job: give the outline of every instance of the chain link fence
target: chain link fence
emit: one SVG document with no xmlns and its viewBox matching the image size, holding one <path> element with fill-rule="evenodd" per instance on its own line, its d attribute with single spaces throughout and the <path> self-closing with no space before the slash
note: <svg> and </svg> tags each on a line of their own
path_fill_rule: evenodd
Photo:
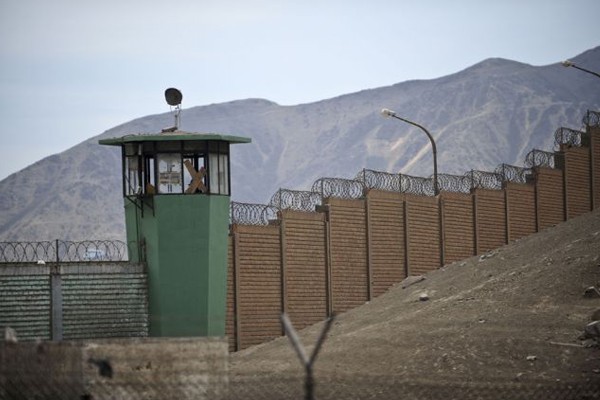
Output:
<svg viewBox="0 0 600 400">
<path fill-rule="evenodd" d="M 600 399 L 600 382 L 585 382 L 569 383 L 565 382 L 545 383 L 496 382 L 471 382 L 467 376 L 463 382 L 436 382 L 434 376 L 429 377 L 430 382 L 418 382 L 395 376 L 358 376 L 354 375 L 344 376 L 320 376 L 316 374 L 315 399 L 321 400 L 332 399 L 366 399 L 449 400 L 453 399 L 460 400 L 567 400 Z M 252 377 L 230 376 L 228 395 L 230 399 L 254 399 L 258 400 L 285 399 L 305 399 L 304 377 L 299 375 L 284 377 Z"/>
<path fill-rule="evenodd" d="M 9 337 L 0 346 L 0 399 L 78 399 L 176 399 L 180 400 L 205 399 L 227 399 L 228 381 L 227 365 L 228 361 L 227 343 L 225 339 L 216 337 L 192 338 L 98 339 L 88 340 L 22 342 Z"/>
<path fill-rule="evenodd" d="M 170 382 L 157 381 L 153 375 L 121 378 L 116 374 L 111 378 L 98 375 L 98 378 L 84 382 L 75 374 L 71 376 L 63 376 L 59 379 L 34 377 L 25 375 L 4 380 L 0 380 L 0 399 L 21 400 L 44 399 L 51 400 L 119 400 L 142 400 L 157 399 L 198 400 L 203 399 L 210 400 L 229 399 L 226 382 L 208 386 L 205 378 L 199 377 L 186 377 L 182 379 L 173 378 Z"/>
<path fill-rule="evenodd" d="M 182 378 L 173 377 L 169 382 L 156 377 L 154 372 L 143 375 L 124 377 L 115 372 L 112 377 L 102 376 L 99 371 L 97 378 L 82 383 L 78 376 L 63 376 L 59 379 L 24 376 L 0 379 L 0 399 L 72 399 L 76 400 L 93 399 L 123 399 L 132 400 L 163 399 L 221 399 L 268 400 L 307 399 L 304 386 L 304 375 L 284 376 L 230 376 L 226 380 L 207 386 L 206 378 L 189 376 Z M 464 382 L 435 382 L 432 376 L 430 382 L 416 382 L 393 376 L 315 376 L 314 400 L 354 399 L 393 400 L 399 399 L 416 400 L 585 400 L 600 399 L 600 384 L 592 382 L 521 383 L 517 382 L 471 382 L 466 376 Z"/>
</svg>

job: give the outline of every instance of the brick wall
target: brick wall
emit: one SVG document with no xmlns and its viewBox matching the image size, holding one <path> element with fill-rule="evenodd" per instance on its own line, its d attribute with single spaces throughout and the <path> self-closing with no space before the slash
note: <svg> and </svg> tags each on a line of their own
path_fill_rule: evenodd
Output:
<svg viewBox="0 0 600 400">
<path fill-rule="evenodd" d="M 559 169 L 554 169 L 542 167 L 540 168 L 534 168 L 536 201 L 536 206 L 538 225 L 538 231 L 555 225 L 565 220 L 564 194 L 563 187 L 563 171 Z"/>
<path fill-rule="evenodd" d="M 236 305 L 239 348 L 240 349 L 266 341 L 281 335 L 283 330 L 279 319 L 282 311 L 281 256 L 280 225 L 270 225 L 268 226 L 236 226 L 234 231 L 235 249 L 235 257 L 239 264 L 235 267 L 238 280 L 236 287 L 239 291 L 235 294 L 238 301 Z"/>
<path fill-rule="evenodd" d="M 375 190 L 370 190 L 366 199 L 368 216 L 369 258 L 371 273 L 372 296 L 378 296 L 395 284 L 407 277 L 406 265 L 405 236 L 404 199 L 402 195 L 398 193 Z"/>
<path fill-rule="evenodd" d="M 447 264 L 467 258 L 475 254 L 475 237 L 474 226 L 473 203 L 473 198 L 470 194 L 442 192 L 440 196 L 440 208 L 442 215 L 442 223 L 444 258 L 443 263 Z"/>
<path fill-rule="evenodd" d="M 366 227 L 366 219 L 365 204 L 363 200 L 349 200 L 330 198 L 327 202 L 329 209 L 330 235 L 331 279 L 332 305 L 333 312 L 339 313 L 360 305 L 368 300 L 368 277 Z"/>
<path fill-rule="evenodd" d="M 300 329 L 304 327 L 318 322 L 326 318 L 328 314 L 328 271 L 326 237 L 326 222 L 324 213 L 284 210 L 281 217 L 282 237 L 283 245 L 282 252 L 283 256 L 284 286 L 284 307 L 296 329 Z"/>
<path fill-rule="evenodd" d="M 589 188 L 600 174 L 598 147 L 565 148 L 555 154 L 555 168 L 534 166 L 526 183 L 503 182 L 503 190 L 477 188 L 468 193 L 443 192 L 436 197 L 370 189 L 359 199 L 324 198 L 322 206 L 313 212 L 280 210 L 277 221 L 268 226 L 233 226 L 230 246 L 228 290 L 228 314 L 227 331 L 230 349 L 241 349 L 281 335 L 280 312 L 287 312 L 298 329 L 322 320 L 334 312 L 342 312 L 358 306 L 375 296 L 379 296 L 409 275 L 420 275 L 450 263 L 494 249 L 588 211 L 597 188 Z M 590 145 L 598 145 L 598 135 L 589 140 Z"/>
<path fill-rule="evenodd" d="M 439 209 L 436 197 L 431 197 L 406 195 L 405 200 L 407 224 L 408 267 L 409 275 L 421 275 L 440 267 L 441 263 L 440 250 L 440 230 Z"/>
<path fill-rule="evenodd" d="M 234 257 L 234 235 L 230 235 L 228 239 L 228 264 L 227 279 L 226 320 L 225 333 L 228 338 L 228 343 L 229 351 L 235 351 L 237 348 L 236 340 L 237 336 L 236 321 L 237 321 L 236 314 L 236 274 L 235 269 L 236 265 Z"/>
<path fill-rule="evenodd" d="M 506 209 L 505 196 L 505 191 L 499 190 L 476 189 L 474 192 L 476 231 L 476 253 L 480 254 L 502 246 L 507 243 Z"/>
<path fill-rule="evenodd" d="M 594 209 L 600 207 L 600 125 L 595 127 L 588 127 L 588 132 L 590 136 L 590 142 L 591 152 L 590 150 L 592 168 L 591 170 L 592 174 L 592 178 L 591 183 L 592 183 L 593 205 Z"/>
<path fill-rule="evenodd" d="M 506 194 L 506 210 L 508 217 L 508 241 L 514 241 L 536 232 L 535 186 L 529 184 L 507 183 L 505 188 Z"/>
<path fill-rule="evenodd" d="M 582 147 L 563 147 L 564 167 L 564 182 L 566 198 L 566 211 L 567 219 L 576 217 L 590 211 L 591 209 L 590 148 Z"/>
</svg>

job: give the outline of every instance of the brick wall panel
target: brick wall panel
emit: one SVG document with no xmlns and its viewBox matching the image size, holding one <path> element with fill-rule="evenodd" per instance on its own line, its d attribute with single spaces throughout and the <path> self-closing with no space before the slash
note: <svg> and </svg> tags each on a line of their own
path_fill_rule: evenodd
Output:
<svg viewBox="0 0 600 400">
<path fill-rule="evenodd" d="M 406 195 L 407 210 L 408 230 L 409 271 L 410 275 L 420 275 L 436 269 L 440 267 L 441 260 L 440 251 L 440 239 L 439 208 L 437 199 L 432 197 L 414 196 Z"/>
<path fill-rule="evenodd" d="M 535 169 L 535 176 L 537 196 L 539 227 L 540 230 L 556 225 L 564 220 L 564 203 L 563 180 L 563 173 L 561 169 L 541 168 Z"/>
<path fill-rule="evenodd" d="M 236 231 L 238 235 L 238 257 L 239 261 L 238 272 L 240 278 L 239 291 L 240 342 L 241 349 L 278 337 L 282 333 L 280 320 L 281 308 L 281 278 L 280 237 L 279 226 L 275 225 L 268 226 L 237 226 Z"/>
<path fill-rule="evenodd" d="M 326 284 L 327 276 L 326 268 L 325 215 L 321 213 L 315 213 L 292 211 L 283 211 L 282 216 L 286 252 L 285 265 L 286 295 L 287 312 L 296 329 L 300 329 L 323 320 L 327 317 L 327 288 Z"/>
<path fill-rule="evenodd" d="M 567 219 L 573 218 L 588 212 L 591 210 L 590 173 L 590 165 L 589 148 L 584 147 L 580 148 L 564 148 L 565 173 L 567 200 Z"/>
<path fill-rule="evenodd" d="M 521 238 L 536 232 L 535 201 L 535 190 L 534 185 L 510 183 L 506 187 L 507 193 L 509 216 L 509 235 L 511 241 L 517 240 Z"/>
<path fill-rule="evenodd" d="M 588 127 L 591 139 L 592 157 L 591 164 L 592 162 L 593 180 L 593 191 L 594 199 L 593 208 L 595 209 L 600 208 L 600 126 L 594 127 Z"/>
<path fill-rule="evenodd" d="M 397 193 L 372 190 L 368 194 L 370 235 L 370 252 L 373 296 L 379 296 L 392 286 L 405 278 L 404 220 L 403 197 Z"/>
<path fill-rule="evenodd" d="M 475 192 L 476 198 L 477 215 L 478 249 L 480 254 L 500 247 L 506 244 L 506 224 L 504 191 L 496 190 L 477 189 Z"/>
<path fill-rule="evenodd" d="M 334 312 L 342 312 L 363 304 L 368 299 L 367 276 L 367 262 L 365 204 L 364 200 L 345 200 L 332 198 L 327 200 L 330 208 L 331 279 L 332 303 Z"/>
<path fill-rule="evenodd" d="M 473 215 L 473 202 L 471 194 L 453 193 L 442 193 L 443 211 L 445 264 L 447 264 L 467 258 L 475 254 L 474 234 Z"/>
<path fill-rule="evenodd" d="M 225 332 L 228 339 L 229 352 L 235 351 L 235 345 L 236 341 L 235 332 L 235 295 L 234 270 L 233 236 L 228 236 L 228 260 L 227 283 L 227 299 L 226 322 Z"/>
</svg>

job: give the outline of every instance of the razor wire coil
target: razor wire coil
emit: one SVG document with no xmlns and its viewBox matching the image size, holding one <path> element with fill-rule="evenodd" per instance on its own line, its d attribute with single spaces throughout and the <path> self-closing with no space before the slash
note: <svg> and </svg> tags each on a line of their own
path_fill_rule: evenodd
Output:
<svg viewBox="0 0 600 400">
<path fill-rule="evenodd" d="M 406 182 L 406 188 L 403 192 L 416 195 L 429 196 L 434 196 L 435 192 L 434 190 L 433 179 L 432 177 L 421 177 L 406 175 L 402 175 L 402 180 Z"/>
<path fill-rule="evenodd" d="M 586 114 L 584 116 L 582 120 L 583 124 L 589 127 L 595 127 L 600 126 L 600 112 L 596 111 L 588 110 Z"/>
<path fill-rule="evenodd" d="M 125 242 L 118 240 L 98 240 L 70 241 L 54 240 L 56 241 L 8 242 L 0 242 L 0 262 L 7 263 L 14 263 L 35 262 L 39 263 L 54 262 L 93 262 L 116 261 L 127 261 L 128 257 L 128 248 Z"/>
<path fill-rule="evenodd" d="M 465 193 L 469 193 L 471 188 L 470 181 L 469 177 L 464 175 L 438 174 L 438 186 L 440 191 L 451 192 Z"/>
<path fill-rule="evenodd" d="M 406 191 L 408 182 L 402 179 L 402 175 L 380 171 L 364 169 L 356 175 L 355 180 L 358 180 L 362 182 L 365 188 L 385 191 L 398 192 L 402 192 Z"/>
<path fill-rule="evenodd" d="M 325 177 L 316 180 L 312 186 L 311 191 L 319 194 L 323 198 L 327 198 L 331 197 L 345 199 L 358 199 L 364 197 L 364 186 L 362 182 L 354 179 L 332 178 Z"/>
<path fill-rule="evenodd" d="M 471 170 L 464 175 L 468 177 L 471 189 L 487 189 L 498 190 L 502 188 L 502 176 L 495 172 L 475 170 Z"/>
<path fill-rule="evenodd" d="M 526 156 L 525 161 L 525 166 L 531 168 L 540 167 L 555 168 L 555 153 L 536 149 L 532 149 Z"/>
<path fill-rule="evenodd" d="M 308 191 L 290 190 L 281 188 L 270 199 L 269 205 L 278 209 L 279 210 L 291 210 L 313 212 L 317 206 L 321 205 L 321 197 L 319 193 Z"/>
<path fill-rule="evenodd" d="M 494 172 L 500 176 L 503 182 L 527 183 L 528 178 L 531 174 L 531 168 L 516 166 L 508 164 L 501 164 L 497 166 Z"/>
<path fill-rule="evenodd" d="M 561 127 L 556 130 L 554 135 L 555 139 L 555 144 L 559 149 L 561 146 L 576 147 L 580 147 L 582 144 L 582 137 L 584 132 L 565 127 Z"/>
<path fill-rule="evenodd" d="M 268 225 L 270 221 L 276 219 L 277 214 L 277 210 L 273 207 L 269 205 L 252 203 L 231 202 L 230 207 L 230 224 L 237 225 Z"/>
</svg>

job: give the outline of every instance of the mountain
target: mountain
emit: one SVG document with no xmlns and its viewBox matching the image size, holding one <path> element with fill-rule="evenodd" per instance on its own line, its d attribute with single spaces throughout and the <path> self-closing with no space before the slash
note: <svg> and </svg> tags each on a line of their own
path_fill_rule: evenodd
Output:
<svg viewBox="0 0 600 400">
<path fill-rule="evenodd" d="M 527 152 L 534 148 L 549 150 L 553 149 L 553 131 L 562 126 L 578 129 L 582 127 L 581 119 L 587 109 L 600 110 L 600 81 L 595 77 L 572 68 L 566 69 L 558 63 L 540 67 L 492 57 L 462 71 L 438 79 L 409 81 L 297 106 L 281 106 L 265 99 L 248 99 L 183 109 L 180 128 L 187 131 L 224 133 L 252 138 L 252 144 L 234 145 L 232 152 L 232 197 L 234 201 L 267 203 L 277 188 L 309 190 L 315 180 L 324 176 L 351 178 L 364 168 L 424 176 L 432 174 L 431 146 L 425 135 L 417 129 L 396 120 L 382 118 L 379 111 L 385 107 L 395 110 L 399 115 L 421 124 L 431 132 L 437 143 L 439 172 L 461 174 L 471 169 L 493 170 L 500 162 L 521 165 Z M 121 165 L 119 149 L 98 145 L 98 139 L 141 133 L 155 133 L 172 124 L 172 114 L 166 113 L 133 120 L 93 137 L 61 153 L 46 158 L 0 181 L 0 240 L 105 239 L 122 239 L 124 235 L 120 171 Z M 600 46 L 571 59 L 577 64 L 598 70 L 600 65 Z"/>
</svg>

